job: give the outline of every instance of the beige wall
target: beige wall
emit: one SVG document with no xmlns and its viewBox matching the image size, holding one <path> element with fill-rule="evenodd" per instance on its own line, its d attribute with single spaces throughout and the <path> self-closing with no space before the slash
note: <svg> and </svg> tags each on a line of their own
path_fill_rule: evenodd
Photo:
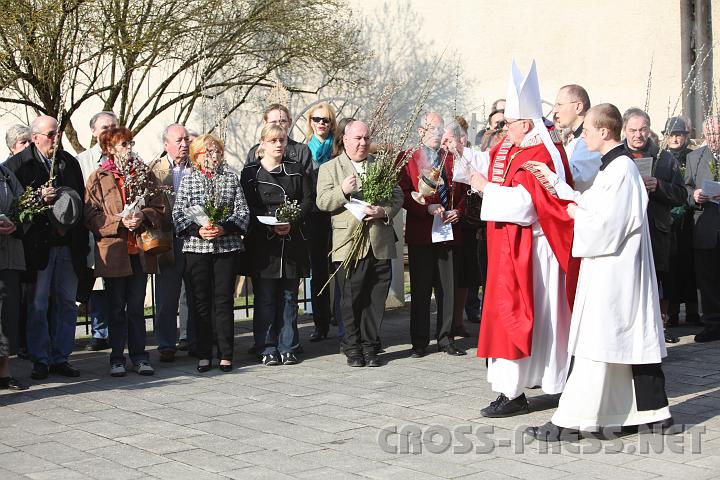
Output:
<svg viewBox="0 0 720 480">
<path fill-rule="evenodd" d="M 411 0 L 412 6 L 425 21 L 424 34 L 434 39 L 436 52 L 457 49 L 462 52 L 464 77 L 468 89 L 464 111 L 481 113 L 484 102 L 488 108 L 494 99 L 505 95 L 511 62 L 515 59 L 524 73 L 534 58 L 537 62 L 541 89 L 544 99 L 553 102 L 558 88 L 565 84 L 578 83 L 587 89 L 593 103 L 613 102 L 622 110 L 631 106 L 644 107 L 650 62 L 654 60 L 649 112 L 655 126 L 660 129 L 666 118 L 669 100 L 674 104 L 681 90 L 679 1 L 635 0 L 574 1 L 496 0 L 451 0 L 444 2 L 433 0 Z M 354 7 L 366 12 L 382 8 L 384 2 L 377 0 L 353 0 Z M 720 39 L 716 21 L 713 38 Z M 716 55 L 716 72 L 720 72 L 717 66 L 720 55 Z"/>
</svg>

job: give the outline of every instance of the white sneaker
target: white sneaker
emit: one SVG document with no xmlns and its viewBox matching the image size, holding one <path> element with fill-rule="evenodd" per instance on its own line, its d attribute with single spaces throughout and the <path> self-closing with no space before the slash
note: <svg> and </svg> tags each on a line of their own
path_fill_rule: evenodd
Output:
<svg viewBox="0 0 720 480">
<path fill-rule="evenodd" d="M 123 363 L 112 363 L 111 366 L 110 371 L 110 375 L 114 377 L 121 377 L 126 375 L 126 371 L 125 364 Z"/>
<path fill-rule="evenodd" d="M 154 370 L 150 363 L 146 361 L 140 361 L 133 365 L 133 371 L 141 375 L 146 376 L 150 376 L 154 374 Z"/>
</svg>

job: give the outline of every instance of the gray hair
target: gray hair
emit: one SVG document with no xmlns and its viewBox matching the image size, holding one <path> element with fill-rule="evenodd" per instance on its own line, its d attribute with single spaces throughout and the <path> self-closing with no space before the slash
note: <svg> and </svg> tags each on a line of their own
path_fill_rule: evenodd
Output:
<svg viewBox="0 0 720 480">
<path fill-rule="evenodd" d="M 445 132 L 449 132 L 454 138 L 459 138 L 467 134 L 457 121 L 452 121 L 446 124 L 444 128 Z"/>
<path fill-rule="evenodd" d="M 646 121 L 648 128 L 651 126 L 651 121 L 649 115 L 643 110 L 637 107 L 633 107 L 625 111 L 623 115 L 623 127 L 625 127 L 630 118 L 637 117 L 642 117 Z"/>
<path fill-rule="evenodd" d="M 175 127 L 180 127 L 186 130 L 187 133 L 187 129 L 183 124 L 177 123 L 172 123 L 165 128 L 162 134 L 162 139 L 163 143 L 167 142 L 169 131 L 171 129 Z"/>
<path fill-rule="evenodd" d="M 102 111 L 97 113 L 92 116 L 89 122 L 90 130 L 94 130 L 96 123 L 99 118 L 103 116 L 107 116 L 112 117 L 115 121 L 117 124 L 118 120 L 118 119 L 115 113 L 111 111 Z"/>
<path fill-rule="evenodd" d="M 6 142 L 8 149 L 12 149 L 16 143 L 20 140 L 24 138 L 30 139 L 31 135 L 31 130 L 28 126 L 20 124 L 15 124 L 8 129 L 6 133 Z"/>
</svg>

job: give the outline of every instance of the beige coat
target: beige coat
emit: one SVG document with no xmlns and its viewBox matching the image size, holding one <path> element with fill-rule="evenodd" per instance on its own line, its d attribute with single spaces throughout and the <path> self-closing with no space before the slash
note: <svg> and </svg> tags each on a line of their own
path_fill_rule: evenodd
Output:
<svg viewBox="0 0 720 480">
<path fill-rule="evenodd" d="M 168 156 L 156 158 L 149 163 L 148 167 L 156 177 L 160 185 L 163 185 L 169 188 L 168 192 L 163 194 L 165 212 L 167 212 L 163 226 L 163 230 L 174 229 L 174 226 L 171 220 L 171 213 L 173 209 L 175 198 L 173 188 L 173 170 L 170 164 Z M 174 248 L 157 256 L 158 268 L 161 274 L 165 270 L 174 268 L 175 259 Z"/>
<path fill-rule="evenodd" d="M 359 222 L 344 206 L 349 200 L 343 192 L 341 186 L 344 179 L 351 175 L 357 175 L 356 171 L 347 155 L 343 153 L 338 157 L 322 165 L 319 170 L 316 202 L 319 209 L 331 213 L 332 229 L 333 261 L 343 261 L 350 250 L 351 244 L 350 238 Z M 370 221 L 369 237 L 370 243 L 364 247 L 361 258 L 367 254 L 371 245 L 375 258 L 382 260 L 396 258 L 396 251 L 395 244 L 396 238 L 392 224 L 392 220 L 402 207 L 404 197 L 401 188 L 396 186 L 391 200 L 380 205 L 386 210 L 387 220 L 374 220 Z M 358 190 L 361 186 L 361 181 L 358 176 Z M 372 162 L 373 158 L 369 156 L 367 162 Z"/>
</svg>

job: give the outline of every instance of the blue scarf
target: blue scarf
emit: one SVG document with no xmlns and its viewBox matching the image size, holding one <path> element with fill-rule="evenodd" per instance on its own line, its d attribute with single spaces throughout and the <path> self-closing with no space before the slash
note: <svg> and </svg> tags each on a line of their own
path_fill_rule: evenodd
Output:
<svg viewBox="0 0 720 480">
<path fill-rule="evenodd" d="M 308 143 L 308 146 L 311 151 L 314 163 L 318 166 L 323 164 L 331 159 L 333 142 L 333 137 L 329 136 L 324 141 L 320 141 L 314 134 Z"/>
</svg>

